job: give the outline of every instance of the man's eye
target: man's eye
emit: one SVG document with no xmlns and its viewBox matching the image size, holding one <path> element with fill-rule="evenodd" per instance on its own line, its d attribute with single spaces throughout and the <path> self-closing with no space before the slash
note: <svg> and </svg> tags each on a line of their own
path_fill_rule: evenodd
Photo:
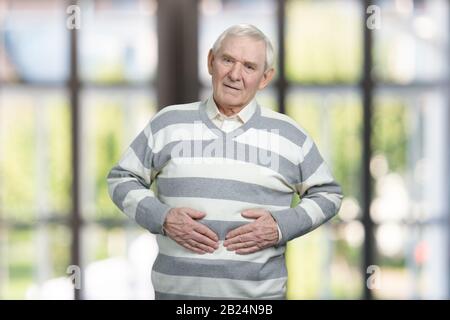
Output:
<svg viewBox="0 0 450 320">
<path fill-rule="evenodd" d="M 249 70 L 255 70 L 255 67 L 250 65 L 248 65 L 245 67 Z"/>
</svg>

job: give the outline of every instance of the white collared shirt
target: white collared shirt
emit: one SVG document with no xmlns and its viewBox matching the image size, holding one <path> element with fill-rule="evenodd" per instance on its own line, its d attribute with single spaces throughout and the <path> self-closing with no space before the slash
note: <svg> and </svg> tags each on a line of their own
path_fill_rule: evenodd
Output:
<svg viewBox="0 0 450 320">
<path fill-rule="evenodd" d="M 206 112 L 209 118 L 212 120 L 215 125 L 225 132 L 230 132 L 238 128 L 249 120 L 252 116 L 256 110 L 256 102 L 253 98 L 250 103 L 245 106 L 240 112 L 232 116 L 227 116 L 220 112 L 212 96 L 208 100 L 206 106 Z"/>
</svg>

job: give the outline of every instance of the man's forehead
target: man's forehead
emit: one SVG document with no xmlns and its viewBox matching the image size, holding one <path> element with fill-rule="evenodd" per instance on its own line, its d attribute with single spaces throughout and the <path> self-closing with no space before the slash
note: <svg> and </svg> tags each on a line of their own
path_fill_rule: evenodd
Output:
<svg viewBox="0 0 450 320">
<path fill-rule="evenodd" d="M 264 41 L 245 36 L 229 36 L 223 40 L 219 53 L 222 55 L 227 55 L 236 58 L 242 59 L 249 62 L 256 63 L 260 62 L 264 62 L 265 56 L 265 45 Z"/>
</svg>

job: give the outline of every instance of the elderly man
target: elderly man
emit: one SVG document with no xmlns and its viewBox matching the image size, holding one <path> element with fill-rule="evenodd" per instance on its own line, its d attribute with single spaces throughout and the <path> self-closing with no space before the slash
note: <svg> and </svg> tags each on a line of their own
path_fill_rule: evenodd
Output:
<svg viewBox="0 0 450 320">
<path fill-rule="evenodd" d="M 334 216 L 339 209 L 342 197 L 339 185 L 334 180 L 311 137 L 291 118 L 261 106 L 255 100 L 256 93 L 267 86 L 273 77 L 273 48 L 268 38 L 255 26 L 243 24 L 230 27 L 219 36 L 208 55 L 208 70 L 212 78 L 213 93 L 206 101 L 165 107 L 152 118 L 108 175 L 109 193 L 115 204 L 127 215 L 156 236 L 159 252 L 152 270 L 152 279 L 156 299 L 285 299 L 287 272 L 284 255 L 287 242 L 313 230 Z M 302 199 L 296 207 L 291 208 L 293 193 L 298 193 Z M 156 182 L 156 193 L 149 189 L 152 181 Z"/>
</svg>

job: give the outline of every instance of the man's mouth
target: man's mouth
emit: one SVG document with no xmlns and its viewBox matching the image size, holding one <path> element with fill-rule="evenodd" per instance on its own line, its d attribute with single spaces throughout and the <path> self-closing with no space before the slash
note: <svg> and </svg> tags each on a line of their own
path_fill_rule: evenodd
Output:
<svg viewBox="0 0 450 320">
<path fill-rule="evenodd" d="M 223 85 L 225 86 L 232 89 L 237 90 L 237 91 L 241 89 L 225 84 Z"/>
</svg>

